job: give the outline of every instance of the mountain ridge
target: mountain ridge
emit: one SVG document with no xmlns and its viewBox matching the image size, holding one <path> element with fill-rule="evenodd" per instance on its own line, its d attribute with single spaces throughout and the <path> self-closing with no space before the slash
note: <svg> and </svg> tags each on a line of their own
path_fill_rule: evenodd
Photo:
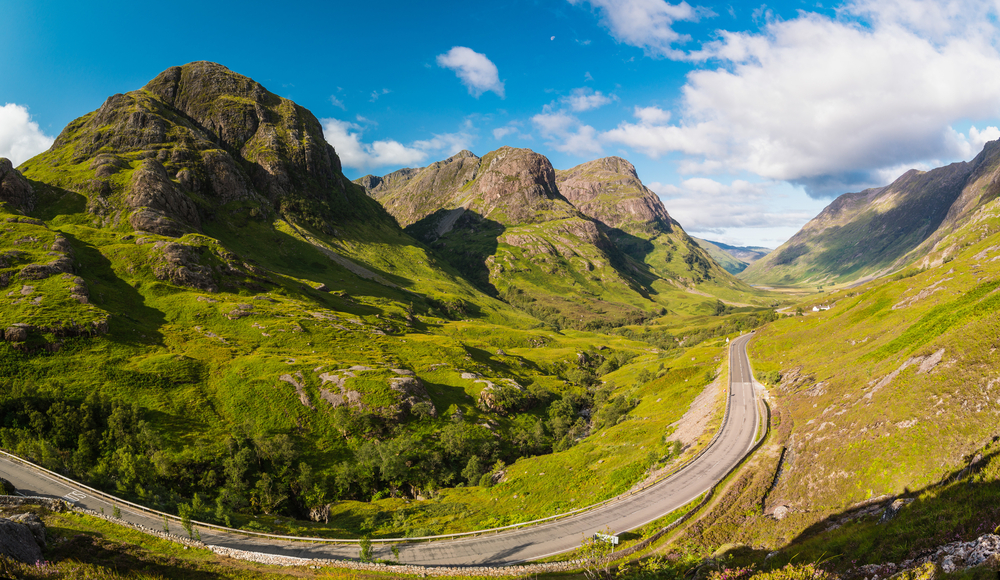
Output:
<svg viewBox="0 0 1000 580">
<path fill-rule="evenodd" d="M 749 266 L 741 275 L 741 279 L 754 284 L 842 284 L 887 274 L 922 260 L 937 244 L 981 206 L 1000 194 L 997 175 L 1000 168 L 1000 145 L 995 141 L 986 144 L 983 149 L 971 162 L 959 162 L 927 171 L 909 170 L 888 185 L 839 196 L 791 238 L 763 259 Z"/>
</svg>

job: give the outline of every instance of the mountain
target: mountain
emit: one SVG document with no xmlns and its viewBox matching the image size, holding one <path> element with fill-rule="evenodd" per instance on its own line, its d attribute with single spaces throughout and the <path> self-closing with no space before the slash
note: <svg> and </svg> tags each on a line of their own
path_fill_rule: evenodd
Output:
<svg viewBox="0 0 1000 580">
<path fill-rule="evenodd" d="M 641 320 L 664 309 L 714 310 L 716 297 L 732 299 L 745 297 L 750 290 L 723 271 L 669 215 L 657 196 L 640 182 L 632 165 L 621 158 L 599 159 L 565 171 L 556 171 L 547 158 L 530 150 L 505 147 L 479 158 L 467 151 L 423 168 L 408 168 L 383 176 L 366 176 L 356 180 L 413 235 L 428 244 L 485 291 L 519 306 L 537 316 L 571 326 L 617 324 Z"/>
<path fill-rule="evenodd" d="M 741 247 L 728 245 L 723 243 L 710 241 L 698 238 L 693 238 L 703 248 L 729 273 L 735 275 L 743 271 L 751 264 L 769 253 L 772 249 L 754 246 Z"/>
<path fill-rule="evenodd" d="M 975 159 L 927 171 L 909 170 L 890 185 L 840 196 L 783 245 L 746 269 L 740 278 L 754 284 L 839 284 L 888 273 L 920 261 L 943 239 L 970 216 L 972 212 L 998 195 L 997 173 L 1000 168 L 1000 142 L 989 142 Z"/>
<path fill-rule="evenodd" d="M 197 62 L 166 70 L 142 88 L 109 98 L 100 108 L 67 124 L 50 149 L 15 168 L 0 160 L 0 446 L 92 485 L 160 510 L 192 512 L 192 518 L 293 534 L 299 524 L 334 537 L 439 533 L 500 525 L 559 513 L 569 505 L 551 494 L 571 484 L 580 501 L 626 491 L 672 452 L 662 437 L 719 368 L 726 334 L 759 326 L 774 312 L 719 312 L 717 298 L 700 294 L 714 268 L 677 257 L 668 263 L 684 274 L 666 282 L 615 243 L 627 234 L 587 216 L 559 194 L 555 169 L 536 152 L 504 148 L 481 158 L 464 153 L 434 166 L 366 180 L 373 192 L 391 202 L 395 188 L 440 197 L 402 221 L 413 236 L 363 188 L 346 179 L 313 114 L 217 63 Z M 541 480 L 523 467 L 566 462 L 581 466 Z M 693 316 L 671 318 L 673 329 L 648 320 L 666 305 Z M 607 334 L 555 328 L 553 324 L 615 329 Z M 516 490 L 497 499 L 492 484 Z M 405 511 L 405 521 L 381 516 Z M 435 502 L 409 501 L 434 493 Z M 598 459 L 602 470 L 582 469 Z M 644 420 L 627 421 L 634 408 Z M 621 323 L 650 321 L 633 329 Z"/>
</svg>

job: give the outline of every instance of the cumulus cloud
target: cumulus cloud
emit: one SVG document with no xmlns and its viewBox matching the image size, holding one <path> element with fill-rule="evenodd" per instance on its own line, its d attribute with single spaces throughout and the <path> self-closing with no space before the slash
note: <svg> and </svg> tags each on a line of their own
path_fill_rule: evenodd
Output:
<svg viewBox="0 0 1000 580">
<path fill-rule="evenodd" d="M 598 155 L 602 153 L 602 148 L 597 138 L 597 131 L 591 126 L 583 124 L 574 116 L 564 112 L 550 112 L 546 111 L 532 117 L 532 122 L 546 141 L 547 145 L 561 152 L 582 156 L 591 155 Z"/>
<path fill-rule="evenodd" d="M 453 70 L 472 95 L 477 98 L 485 92 L 495 92 L 499 97 L 504 98 L 504 83 L 499 80 L 498 70 L 495 64 L 484 55 L 466 47 L 457 46 L 445 53 L 437 56 L 437 64 L 441 67 Z"/>
<path fill-rule="evenodd" d="M 813 197 L 825 197 L 884 183 L 884 173 L 888 168 L 969 158 L 992 133 L 988 128 L 962 137 L 950 127 L 964 119 L 992 119 L 1000 115 L 1000 56 L 993 42 L 999 37 L 995 5 L 968 1 L 940 5 L 922 0 L 859 0 L 845 7 L 836 18 L 802 12 L 795 20 L 770 20 L 760 33 L 718 32 L 718 38 L 682 58 L 720 65 L 696 70 L 688 74 L 676 121 L 654 110 L 634 113 L 636 118 L 600 135 L 602 141 L 622 144 L 656 157 L 677 151 L 688 156 L 680 170 L 691 172 L 749 172 L 770 180 L 782 180 L 801 185 Z"/>
<path fill-rule="evenodd" d="M 0 157 L 9 158 L 15 167 L 34 156 L 48 149 L 54 143 L 54 138 L 45 135 L 36 123 L 31 120 L 27 107 L 12 103 L 8 103 L 0 108 Z"/>
<path fill-rule="evenodd" d="M 617 96 L 613 95 L 605 95 L 600 91 L 595 91 L 587 87 L 573 89 L 570 95 L 562 98 L 562 102 L 575 112 L 581 112 L 598 108 L 617 100 Z"/>
<path fill-rule="evenodd" d="M 451 155 L 469 147 L 473 139 L 467 124 L 465 130 L 455 133 L 433 135 L 431 139 L 414 141 L 408 146 L 393 140 L 380 140 L 369 143 L 362 142 L 363 127 L 358 124 L 329 118 L 321 120 L 327 142 L 334 147 L 344 166 L 360 170 L 389 166 L 416 166 L 429 159 L 431 155 Z"/>
<path fill-rule="evenodd" d="M 670 4 L 662 0 L 567 0 L 573 5 L 588 3 L 601 15 L 601 22 L 618 42 L 641 48 L 650 56 L 677 58 L 683 57 L 683 52 L 673 46 L 690 40 L 689 36 L 680 34 L 673 30 L 674 23 L 678 21 L 697 21 L 703 16 L 713 15 L 710 10 L 693 7 L 684 1 L 677 4 Z"/>
<path fill-rule="evenodd" d="M 689 232 L 720 234 L 731 228 L 752 228 L 799 227 L 814 216 L 804 212 L 774 211 L 768 203 L 774 183 L 756 183 L 743 180 L 735 180 L 728 184 L 707 178 L 693 178 L 684 181 L 679 185 L 665 185 L 655 182 L 647 185 L 655 192 L 660 195 L 669 213 Z"/>
</svg>

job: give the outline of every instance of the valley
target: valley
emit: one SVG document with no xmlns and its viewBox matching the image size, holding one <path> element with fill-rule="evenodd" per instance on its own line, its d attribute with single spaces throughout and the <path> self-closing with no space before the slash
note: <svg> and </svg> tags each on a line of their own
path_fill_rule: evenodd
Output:
<svg viewBox="0 0 1000 580">
<path fill-rule="evenodd" d="M 870 578 L 876 568 L 901 572 L 949 542 L 974 540 L 997 529 L 997 369 L 1000 206 L 995 187 L 997 141 L 972 160 L 926 171 L 909 170 L 888 186 L 843 194 L 779 248 L 738 247 L 691 237 L 624 157 L 603 157 L 563 170 L 532 149 L 503 146 L 478 156 L 467 149 L 428 165 L 349 180 L 313 113 L 215 62 L 171 67 L 139 89 L 109 97 L 100 108 L 68 124 L 49 149 L 17 166 L 0 159 L 0 448 L 49 471 L 156 513 L 122 508 L 125 519 L 155 530 L 159 524 L 212 545 L 295 557 L 379 560 L 431 566 L 492 566 L 577 559 L 598 548 L 583 539 L 608 529 L 634 549 L 632 578 Z M 4 459 L 0 474 L 24 495 L 67 496 L 96 512 L 119 509 L 116 502 Z M 941 574 L 977 578 L 995 571 L 934 562 Z M 50 525 L 104 526 L 41 510 Z M 422 542 L 428 536 L 472 534 L 469 538 Z"/>
</svg>

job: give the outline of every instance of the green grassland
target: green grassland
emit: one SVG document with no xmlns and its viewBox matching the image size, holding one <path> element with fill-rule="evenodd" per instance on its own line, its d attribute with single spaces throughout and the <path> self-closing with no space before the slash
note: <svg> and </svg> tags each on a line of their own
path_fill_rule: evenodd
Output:
<svg viewBox="0 0 1000 580">
<path fill-rule="evenodd" d="M 718 369 L 725 344 L 717 341 L 694 346 L 732 328 L 709 332 L 682 348 L 675 339 L 654 346 L 664 335 L 657 324 L 635 338 L 550 328 L 477 290 L 446 268 L 437 269 L 434 254 L 397 233 L 346 242 L 280 220 L 269 226 L 256 222 L 208 230 L 218 237 L 189 234 L 177 240 L 96 228 L 72 214 L 59 214 L 44 225 L 8 221 L 7 234 L 39 253 L 58 235 L 70 240 L 75 269 L 86 282 L 88 302 L 62 301 L 54 312 L 49 298 L 69 290 L 37 284 L 33 296 L 45 296 L 41 303 L 3 310 L 2 327 L 20 323 L 36 326 L 31 343 L 2 343 L 5 421 L 0 433 L 4 447 L 114 492 L 170 511 L 200 501 L 202 519 L 246 525 L 254 513 L 270 529 L 344 536 L 444 533 L 518 522 L 560 513 L 623 492 L 668 456 L 670 428 Z M 157 277 L 166 243 L 194 248 L 220 290 L 215 292 L 178 286 Z M 511 409 L 487 409 L 480 402 L 485 382 L 514 381 L 524 389 Z M 420 379 L 433 410 L 415 411 L 391 385 L 403 370 Z M 106 334 L 71 336 L 49 327 L 107 319 Z M 330 526 L 291 521 L 286 516 L 330 503 Z M 331 259 L 323 247 L 362 264 L 383 282 L 360 276 Z M 600 426 L 574 425 L 585 408 L 598 415 L 604 405 L 615 418 Z M 691 319 L 691 327 L 720 328 L 736 314 Z M 324 396 L 357 393 L 359 406 L 334 408 Z M 496 486 L 479 485 L 482 475 L 504 472 Z M 12 282 L 9 300 L 19 300 L 23 284 Z M 570 400 L 557 422 L 554 403 Z M 342 376 L 342 391 L 323 376 Z M 450 429 L 457 441 L 441 442 L 442 433 Z M 135 431 L 133 435 L 114 434 L 119 425 Z M 395 463 L 387 459 L 394 448 L 403 459 Z M 572 488 L 574 497 L 553 492 Z"/>
<path fill-rule="evenodd" d="M 791 534 L 834 512 L 869 499 L 926 487 L 963 465 L 963 460 L 997 434 L 997 379 L 992 356 L 1000 337 L 996 319 L 997 233 L 1000 228 L 1000 210 L 995 201 L 981 208 L 970 222 L 943 240 L 928 260 L 936 265 L 927 269 L 914 268 L 855 289 L 836 292 L 803 305 L 807 315 L 782 319 L 763 330 L 750 348 L 757 372 L 778 372 L 783 379 L 772 389 L 794 424 L 794 440 L 789 443 L 783 472 L 768 501 L 768 507 L 788 504 L 794 514 L 780 524 Z M 810 312 L 813 304 L 831 306 L 830 311 Z"/>
</svg>

